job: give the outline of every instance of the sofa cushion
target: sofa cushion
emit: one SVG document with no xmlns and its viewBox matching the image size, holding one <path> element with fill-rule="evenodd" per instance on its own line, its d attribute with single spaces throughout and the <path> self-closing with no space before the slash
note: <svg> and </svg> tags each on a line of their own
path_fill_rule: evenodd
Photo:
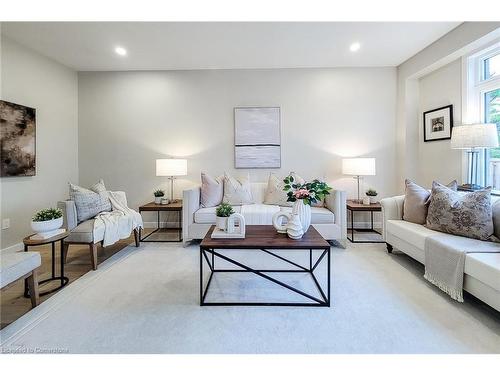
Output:
<svg viewBox="0 0 500 375">
<path fill-rule="evenodd" d="M 37 268 L 41 265 L 41 257 L 39 252 L 26 252 L 6 252 L 1 255 L 0 260 L 0 288 L 2 288 L 17 280 Z"/>
<path fill-rule="evenodd" d="M 490 286 L 496 290 L 500 290 L 500 253 L 468 253 L 465 262 L 465 273 L 473 277 Z M 496 246 L 500 248 L 500 244 L 494 243 L 488 243 L 492 246 Z"/>
<path fill-rule="evenodd" d="M 92 186 L 90 190 L 74 184 L 69 183 L 69 195 L 71 200 L 75 202 L 78 222 L 80 223 L 86 220 L 94 217 L 101 212 L 111 211 L 112 206 L 102 179 L 100 181 Z"/>
<path fill-rule="evenodd" d="M 256 204 L 250 205 L 243 205 L 241 208 L 241 213 L 245 219 L 246 225 L 272 225 L 272 218 L 274 214 L 280 211 L 280 207 L 276 205 Z"/>
<path fill-rule="evenodd" d="M 440 233 L 422 226 L 424 225 L 417 224 L 402 220 L 388 220 L 386 223 L 386 231 L 391 234 L 405 241 L 410 243 L 424 252 L 425 240 L 430 235 L 440 234 Z"/>
<path fill-rule="evenodd" d="M 235 178 L 226 173 L 224 175 L 224 191 L 223 202 L 228 203 L 232 205 L 237 205 L 250 204 L 254 203 L 252 196 L 250 183 L 249 174 L 245 176 L 238 179 Z"/>
<path fill-rule="evenodd" d="M 488 240 L 493 234 L 493 226 L 491 199 L 490 194 L 492 188 L 461 194 L 445 186 L 434 182 L 433 184 L 426 224 L 428 228 L 442 232 L 482 240 Z"/>
<path fill-rule="evenodd" d="M 216 220 L 216 211 L 217 207 L 207 207 L 205 208 L 201 208 L 194 213 L 194 222 L 200 224 L 215 224 Z M 241 212 L 241 206 L 233 206 L 234 212 L 239 213 Z"/>
<path fill-rule="evenodd" d="M 272 172 L 269 177 L 265 196 L 264 200 L 264 204 L 292 207 L 293 202 L 287 202 L 288 197 L 284 189 L 285 184 L 283 180 L 278 177 Z"/>
<path fill-rule="evenodd" d="M 105 227 L 102 220 L 95 221 L 94 219 L 90 219 L 85 221 L 81 223 L 72 230 L 69 235 L 65 240 L 65 242 L 72 243 L 96 243 L 101 241 L 104 239 L 104 235 Z"/>
<path fill-rule="evenodd" d="M 223 175 L 215 178 L 201 171 L 201 196 L 200 201 L 202 207 L 215 207 L 221 204 L 223 197 Z"/>
<path fill-rule="evenodd" d="M 333 212 L 328 209 L 324 207 L 311 207 L 311 224 L 332 224 L 335 222 L 335 218 Z M 281 210 L 285 212 L 290 213 L 292 212 L 292 208 L 288 207 L 281 207 Z"/>
</svg>

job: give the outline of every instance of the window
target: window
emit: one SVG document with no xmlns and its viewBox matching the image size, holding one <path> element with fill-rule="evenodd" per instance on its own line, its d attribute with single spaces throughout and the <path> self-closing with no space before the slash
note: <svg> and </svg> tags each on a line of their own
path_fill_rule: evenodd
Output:
<svg viewBox="0 0 500 375">
<path fill-rule="evenodd" d="M 495 123 L 497 126 L 497 131 L 500 137 L 500 43 L 498 40 L 496 43 L 470 56 L 464 60 L 467 66 L 464 70 L 467 74 L 465 78 L 466 88 L 466 94 L 464 103 L 463 123 Z M 480 162 L 483 166 L 480 170 L 480 174 L 478 184 L 485 186 L 491 186 L 500 193 L 500 148 L 494 148 L 480 153 Z"/>
</svg>

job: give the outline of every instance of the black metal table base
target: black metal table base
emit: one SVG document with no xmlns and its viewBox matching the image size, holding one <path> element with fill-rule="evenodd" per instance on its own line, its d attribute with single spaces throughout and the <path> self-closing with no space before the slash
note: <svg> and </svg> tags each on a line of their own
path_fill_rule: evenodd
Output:
<svg viewBox="0 0 500 375">
<path fill-rule="evenodd" d="M 139 238 L 140 242 L 181 242 L 182 240 L 182 230 L 181 215 L 179 212 L 179 227 L 177 228 L 160 228 L 160 211 L 157 211 L 157 228 L 150 233 L 148 234 L 144 237 L 142 237 L 142 230 L 140 227 L 139 232 Z M 178 232 L 178 239 L 174 240 L 147 240 L 150 236 L 161 231 L 162 229 L 171 230 L 177 230 Z"/>
<path fill-rule="evenodd" d="M 351 228 L 347 230 L 351 232 L 351 237 L 347 236 L 347 238 L 350 242 L 355 243 L 385 243 L 385 241 L 381 240 L 355 240 L 354 232 L 356 231 L 360 232 L 371 233 L 376 233 L 382 236 L 382 234 L 378 231 L 374 229 L 374 222 L 373 211 L 370 211 L 371 220 L 371 224 L 370 228 L 354 228 L 354 211 L 351 210 L 350 217 L 351 215 Z M 360 211 L 363 212 L 367 212 L 365 211 Z"/>
<path fill-rule="evenodd" d="M 69 278 L 64 275 L 63 247 L 63 238 L 60 242 L 60 276 L 55 276 L 55 242 L 51 242 L 51 277 L 38 282 L 38 285 L 42 285 L 48 283 L 52 281 L 60 281 L 60 285 L 52 289 L 39 293 L 39 296 L 44 296 L 50 294 L 63 288 L 69 283 Z M 24 287 L 24 298 L 30 298 L 30 295 L 27 280 L 25 280 Z M 23 251 L 28 251 L 28 247 L 26 244 Z M 40 246 L 38 245 L 28 245 L 31 246 Z"/>
<path fill-rule="evenodd" d="M 319 249 L 321 253 L 317 260 L 313 261 L 314 249 L 304 249 L 309 251 L 309 267 L 305 267 L 270 251 L 269 249 L 259 249 L 262 251 L 289 264 L 293 265 L 295 269 L 255 269 L 218 252 L 211 248 L 200 248 L 200 306 L 303 306 L 330 307 L 330 276 L 331 272 L 330 259 L 330 248 L 326 249 Z M 232 273 L 242 272 L 255 274 L 284 288 L 304 297 L 312 301 L 312 302 L 249 302 L 207 302 L 206 298 L 214 273 Z M 270 273 L 308 273 L 312 279 L 321 297 L 316 297 L 281 281 L 267 274 Z M 327 287 L 325 292 L 315 276 L 314 272 L 325 257 L 327 264 Z M 215 262 L 216 257 L 222 259 L 241 268 L 239 269 L 216 269 Z M 210 270 L 208 281 L 204 286 L 203 269 L 204 259 Z"/>
</svg>

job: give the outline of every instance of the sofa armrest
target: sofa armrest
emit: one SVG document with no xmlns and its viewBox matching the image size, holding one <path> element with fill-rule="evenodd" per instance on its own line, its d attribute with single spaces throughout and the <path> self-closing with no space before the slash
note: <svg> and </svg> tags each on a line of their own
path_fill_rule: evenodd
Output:
<svg viewBox="0 0 500 375">
<path fill-rule="evenodd" d="M 182 217 L 183 237 L 185 242 L 191 240 L 189 233 L 189 225 L 194 223 L 194 214 L 200 207 L 200 197 L 201 191 L 200 186 L 192 189 L 186 190 L 183 191 L 183 198 Z"/>
<path fill-rule="evenodd" d="M 333 212 L 334 216 L 335 224 L 339 225 L 341 230 L 341 240 L 346 240 L 347 236 L 347 222 L 346 199 L 346 192 L 338 190 L 331 190 L 329 195 L 325 196 L 325 204 L 328 209 Z"/>
<path fill-rule="evenodd" d="M 382 209 L 382 215 L 383 235 L 384 241 L 386 238 L 386 224 L 387 220 L 402 220 L 403 216 L 403 211 L 404 195 L 396 196 L 382 199 L 380 202 Z"/>
<path fill-rule="evenodd" d="M 59 201 L 56 206 L 63 211 L 63 225 L 66 229 L 70 231 L 78 225 L 76 207 L 75 202 L 71 200 L 64 201 Z"/>
</svg>

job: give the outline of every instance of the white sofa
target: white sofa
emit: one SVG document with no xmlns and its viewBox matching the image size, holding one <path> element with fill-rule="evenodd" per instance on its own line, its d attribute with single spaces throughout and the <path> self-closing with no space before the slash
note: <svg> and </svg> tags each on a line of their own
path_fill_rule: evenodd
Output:
<svg viewBox="0 0 500 375">
<path fill-rule="evenodd" d="M 383 223 L 383 236 L 386 243 L 388 252 L 392 252 L 393 247 L 405 253 L 423 264 L 425 256 L 424 249 L 425 239 L 430 236 L 440 233 L 429 229 L 422 225 L 409 222 L 403 220 L 403 208 L 404 196 L 394 196 L 396 197 L 386 198 L 381 200 Z M 500 312 L 500 253 L 470 253 L 466 255 L 464 283 L 464 289 Z M 500 212 L 494 209 L 493 216 L 495 227 L 495 233 L 498 237 L 500 230 Z M 491 247 L 500 247 L 500 244 L 491 242 Z M 493 196 L 491 201 L 495 202 L 498 198 Z"/>
<path fill-rule="evenodd" d="M 346 219 L 346 193 L 343 191 L 331 190 L 325 201 L 325 207 L 311 207 L 311 223 L 326 240 L 337 240 L 344 246 L 347 234 Z M 216 207 L 204 208 L 200 206 L 200 186 L 183 192 L 183 211 L 182 215 L 183 227 L 183 237 L 184 243 L 196 239 L 203 239 L 211 226 L 215 224 L 216 218 Z M 273 216 L 276 212 L 281 211 L 291 212 L 291 207 L 283 207 L 263 204 L 267 183 L 251 183 L 251 188 L 254 204 L 233 207 L 235 211 L 243 214 L 247 225 L 271 225 Z"/>
</svg>

